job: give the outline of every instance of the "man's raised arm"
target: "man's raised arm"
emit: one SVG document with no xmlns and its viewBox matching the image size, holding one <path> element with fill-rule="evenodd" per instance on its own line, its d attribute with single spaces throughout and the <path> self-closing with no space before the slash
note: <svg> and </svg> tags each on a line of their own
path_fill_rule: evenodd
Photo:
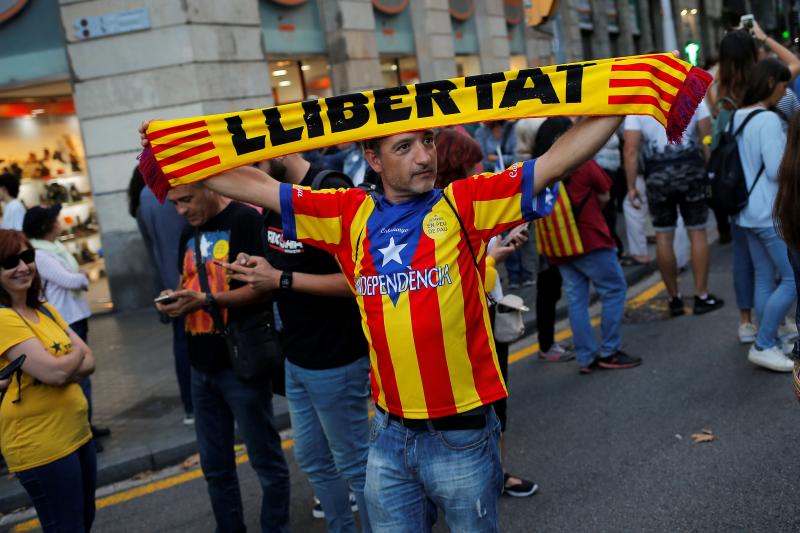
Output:
<svg viewBox="0 0 800 533">
<path fill-rule="evenodd" d="M 565 177 L 595 155 L 606 143 L 622 122 L 625 116 L 611 116 L 607 117 L 588 117 L 571 128 L 559 138 L 547 152 L 537 159 L 535 169 L 534 195 L 553 183 Z"/>
<path fill-rule="evenodd" d="M 280 213 L 280 200 L 279 195 L 280 183 L 264 172 L 254 167 L 244 166 L 228 170 L 205 180 L 203 184 L 211 190 L 229 198 L 255 205 Z M 149 142 L 145 134 L 150 121 L 144 121 L 139 128 L 141 144 L 145 148 L 149 146 Z"/>
</svg>

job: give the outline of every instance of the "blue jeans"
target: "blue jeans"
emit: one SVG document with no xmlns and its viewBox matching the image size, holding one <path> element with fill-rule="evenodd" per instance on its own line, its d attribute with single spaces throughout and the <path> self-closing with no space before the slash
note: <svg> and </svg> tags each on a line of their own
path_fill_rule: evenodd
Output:
<svg viewBox="0 0 800 533">
<path fill-rule="evenodd" d="M 290 488 L 288 467 L 282 451 L 280 436 L 274 426 L 269 382 L 243 382 L 230 368 L 211 374 L 192 368 L 191 373 L 192 394 L 195 411 L 195 426 L 201 463 L 217 525 L 217 533 L 245 532 L 242 500 L 236 470 L 234 446 L 234 421 L 245 443 L 252 467 L 256 471 L 262 491 L 260 522 L 263 532 L 287 532 L 289 527 L 289 502 Z"/>
<path fill-rule="evenodd" d="M 32 500 L 44 533 L 84 533 L 90 531 L 95 517 L 95 496 L 97 471 L 96 462 L 96 454 L 94 442 L 90 440 L 79 449 L 67 456 L 42 466 L 18 472 L 16 475 Z"/>
<path fill-rule="evenodd" d="M 788 254 L 794 275 L 796 294 L 800 302 L 800 252 L 789 248 Z M 800 329 L 800 305 L 797 305 L 795 312 L 795 323 Z M 795 349 L 795 358 L 799 355 Z"/>
<path fill-rule="evenodd" d="M 570 325 L 572 330 L 577 361 L 581 367 L 589 366 L 598 354 L 598 348 L 589 314 L 589 283 L 594 284 L 602 304 L 601 322 L 602 344 L 599 348 L 600 358 L 611 356 L 621 348 L 620 326 L 623 314 L 627 287 L 623 272 L 617 259 L 615 249 L 600 249 L 587 253 L 559 266 L 568 299 L 568 310 Z"/>
<path fill-rule="evenodd" d="M 733 250 L 733 279 L 737 306 L 739 310 L 752 309 L 754 306 L 754 268 L 748 243 L 746 230 L 735 223 L 731 223 L 731 231 Z"/>
<path fill-rule="evenodd" d="M 173 331 L 173 353 L 175 370 L 181 399 L 185 414 L 193 414 L 194 412 L 191 395 L 191 369 L 189 361 L 188 346 L 183 317 L 178 317 L 171 320 Z"/>
<path fill-rule="evenodd" d="M 760 348 L 772 348 L 780 343 L 777 333 L 778 327 L 784 322 L 786 315 L 795 299 L 794 275 L 789 260 L 787 247 L 772 226 L 763 228 L 744 228 L 747 238 L 748 246 L 755 270 L 755 309 L 759 327 L 755 343 Z"/>
<path fill-rule="evenodd" d="M 285 366 L 286 393 L 295 441 L 294 452 L 298 464 L 306 474 L 323 508 L 329 532 L 356 532 L 355 521 L 350 506 L 348 486 L 356 496 L 364 531 L 371 531 L 364 496 L 368 450 L 369 424 L 368 414 L 369 382 L 369 358 L 363 357 L 343 367 L 320 370 L 305 369 L 286 361 Z"/>
<path fill-rule="evenodd" d="M 379 532 L 408 533 L 429 532 L 437 517 L 437 507 L 441 508 L 450 531 L 459 532 L 499 532 L 498 515 L 498 502 L 503 486 L 503 473 L 499 455 L 500 424 L 491 407 L 484 407 L 488 422 L 484 428 L 475 430 L 432 431 L 416 431 L 407 429 L 376 409 L 370 432 L 370 446 L 365 493 L 372 528 Z"/>
</svg>

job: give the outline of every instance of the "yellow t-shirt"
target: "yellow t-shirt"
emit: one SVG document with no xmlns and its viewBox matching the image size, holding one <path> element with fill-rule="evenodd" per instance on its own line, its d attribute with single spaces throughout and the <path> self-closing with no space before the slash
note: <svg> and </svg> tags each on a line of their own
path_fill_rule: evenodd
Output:
<svg viewBox="0 0 800 533">
<path fill-rule="evenodd" d="M 64 457 L 78 449 L 92 437 L 88 419 L 88 405 L 80 386 L 74 383 L 61 387 L 45 385 L 23 371 L 21 378 L 21 388 L 14 377 L 0 405 L 0 448 L 11 472 L 16 472 L 44 465 Z M 0 307 L 0 355 L 21 342 L 36 337 L 50 353 L 59 358 L 72 350 L 72 344 L 64 329 L 68 326 L 49 304 L 45 304 L 55 318 L 57 323 L 37 309 L 38 323 L 26 322 L 12 309 Z M 0 357 L 0 370 L 10 363 L 5 357 Z M 20 401 L 14 404 L 19 394 Z"/>
</svg>

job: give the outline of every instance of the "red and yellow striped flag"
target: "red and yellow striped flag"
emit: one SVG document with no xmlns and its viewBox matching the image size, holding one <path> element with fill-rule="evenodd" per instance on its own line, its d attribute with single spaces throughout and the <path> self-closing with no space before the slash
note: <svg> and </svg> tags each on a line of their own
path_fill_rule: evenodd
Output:
<svg viewBox="0 0 800 533">
<path fill-rule="evenodd" d="M 562 185 L 558 190 L 556 203 L 551 213 L 546 217 L 534 220 L 536 243 L 538 254 L 549 257 L 570 257 L 583 254 L 584 250 L 569 196 L 566 191 L 566 187 Z"/>
</svg>

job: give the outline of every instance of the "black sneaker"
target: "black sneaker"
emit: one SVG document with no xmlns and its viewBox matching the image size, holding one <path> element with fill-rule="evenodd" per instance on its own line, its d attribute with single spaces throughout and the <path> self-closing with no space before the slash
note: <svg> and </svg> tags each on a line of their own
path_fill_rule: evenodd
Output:
<svg viewBox="0 0 800 533">
<path fill-rule="evenodd" d="M 534 495 L 538 490 L 538 484 L 512 475 L 508 473 L 504 473 L 504 479 L 503 494 L 515 497 L 528 497 Z M 508 481 L 510 477 L 515 477 L 520 480 L 520 483 L 508 486 Z"/>
<path fill-rule="evenodd" d="M 708 313 L 724 306 L 724 300 L 718 298 L 709 292 L 704 299 L 697 296 L 694 297 L 694 314 L 697 315 Z"/>
<path fill-rule="evenodd" d="M 601 358 L 597 362 L 597 367 L 604 369 L 626 369 L 638 366 L 642 363 L 642 358 L 628 355 L 619 349 L 616 353 L 610 356 Z"/>
<path fill-rule="evenodd" d="M 589 375 L 593 373 L 597 368 L 598 362 L 598 358 L 596 357 L 586 366 L 579 366 L 579 374 L 584 375 Z"/>
<path fill-rule="evenodd" d="M 676 317 L 685 314 L 684 303 L 680 296 L 676 296 L 669 299 L 669 311 L 671 317 Z"/>
</svg>

